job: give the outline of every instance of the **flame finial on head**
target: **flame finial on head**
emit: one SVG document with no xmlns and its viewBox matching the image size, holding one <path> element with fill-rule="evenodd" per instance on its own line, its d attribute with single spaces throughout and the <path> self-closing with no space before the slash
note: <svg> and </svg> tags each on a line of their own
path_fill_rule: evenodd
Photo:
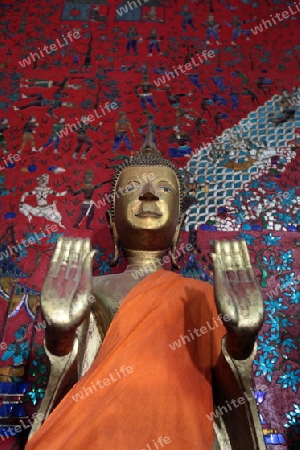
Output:
<svg viewBox="0 0 300 450">
<path fill-rule="evenodd" d="M 137 154 L 136 156 L 141 155 L 145 155 L 145 156 L 149 155 L 156 156 L 161 156 L 161 154 L 156 145 L 153 138 L 153 126 L 149 120 L 145 140 L 140 150 Z"/>
</svg>

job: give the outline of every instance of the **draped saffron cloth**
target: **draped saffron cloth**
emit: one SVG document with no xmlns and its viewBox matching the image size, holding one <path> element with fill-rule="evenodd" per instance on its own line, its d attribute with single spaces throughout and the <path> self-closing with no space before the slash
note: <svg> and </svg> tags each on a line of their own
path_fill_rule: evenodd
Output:
<svg viewBox="0 0 300 450">
<path fill-rule="evenodd" d="M 159 270 L 141 281 L 125 298 L 107 333 L 101 348 L 91 368 L 69 392 L 27 444 L 26 450 L 49 448 L 56 450 L 68 449 L 77 450 L 87 449 L 136 450 L 155 450 L 169 445 L 174 450 L 210 450 L 213 446 L 213 422 L 209 418 L 213 410 L 212 385 L 212 370 L 221 351 L 221 341 L 226 331 L 218 317 L 214 301 L 213 288 L 207 283 L 185 278 L 175 273 Z M 157 443 L 159 438 L 165 438 L 164 444 Z"/>
</svg>

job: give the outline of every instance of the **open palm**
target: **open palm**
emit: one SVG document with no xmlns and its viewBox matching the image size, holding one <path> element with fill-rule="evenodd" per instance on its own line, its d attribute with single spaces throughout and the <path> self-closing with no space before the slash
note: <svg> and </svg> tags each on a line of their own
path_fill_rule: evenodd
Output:
<svg viewBox="0 0 300 450">
<path fill-rule="evenodd" d="M 59 238 L 45 278 L 41 293 L 41 306 L 43 315 L 47 322 L 57 328 L 63 330 L 67 330 L 71 328 L 77 328 L 85 318 L 89 308 L 89 303 L 91 288 L 91 283 L 92 273 L 91 269 L 94 252 L 90 248 L 90 239 L 85 239 Z"/>
<path fill-rule="evenodd" d="M 264 311 L 262 294 L 258 284 L 251 264 L 247 247 L 245 241 L 215 241 L 215 252 L 211 255 L 213 262 L 215 286 L 215 298 L 218 310 L 222 316 L 227 315 L 227 319 L 224 323 L 229 335 L 236 335 L 245 337 L 256 337 L 263 323 L 263 315 Z"/>
</svg>

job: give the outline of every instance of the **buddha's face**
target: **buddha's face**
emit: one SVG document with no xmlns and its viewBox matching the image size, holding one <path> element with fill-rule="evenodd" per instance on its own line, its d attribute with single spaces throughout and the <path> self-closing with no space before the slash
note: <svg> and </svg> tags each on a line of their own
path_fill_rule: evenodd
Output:
<svg viewBox="0 0 300 450">
<path fill-rule="evenodd" d="M 120 242 L 123 247 L 134 250 L 142 250 L 147 251 L 164 250 L 170 247 L 179 219 L 180 213 L 180 206 L 179 183 L 175 173 L 171 168 L 162 166 L 138 166 L 134 167 L 128 167 L 123 170 L 116 185 L 115 198 L 115 223 Z"/>
</svg>

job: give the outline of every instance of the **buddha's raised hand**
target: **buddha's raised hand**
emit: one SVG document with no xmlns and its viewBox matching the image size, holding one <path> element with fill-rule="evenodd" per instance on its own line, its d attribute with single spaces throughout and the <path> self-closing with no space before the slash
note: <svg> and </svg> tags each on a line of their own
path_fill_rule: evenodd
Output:
<svg viewBox="0 0 300 450">
<path fill-rule="evenodd" d="M 264 311 L 262 293 L 256 280 L 245 241 L 241 240 L 239 241 L 215 241 L 215 253 L 211 254 L 214 270 L 215 292 L 215 298 L 219 314 L 223 316 L 227 314 L 224 324 L 227 330 L 226 343 L 227 350 L 234 359 L 246 359 L 251 353 L 259 331 L 262 325 Z"/>
<path fill-rule="evenodd" d="M 42 314 L 48 325 L 46 329 L 46 344 L 48 349 L 53 353 L 59 355 L 67 354 L 71 350 L 75 334 L 77 328 L 83 321 L 87 315 L 90 305 L 92 270 L 91 270 L 94 251 L 91 251 L 89 239 L 85 239 L 59 238 L 47 273 L 42 287 L 41 296 L 41 304 Z"/>
</svg>

